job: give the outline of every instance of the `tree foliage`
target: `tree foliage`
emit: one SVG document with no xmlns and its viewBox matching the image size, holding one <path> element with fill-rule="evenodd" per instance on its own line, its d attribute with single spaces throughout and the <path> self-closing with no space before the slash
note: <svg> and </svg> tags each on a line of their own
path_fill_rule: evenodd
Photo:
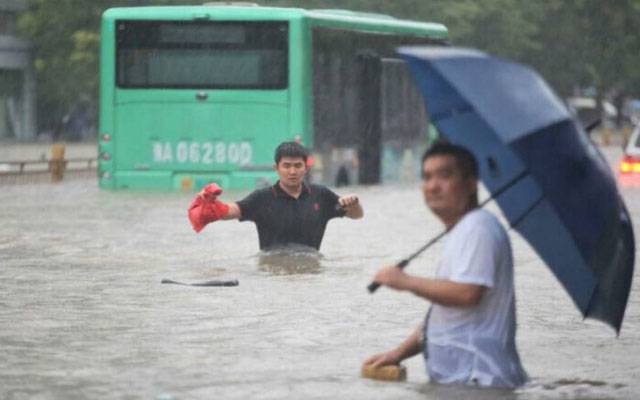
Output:
<svg viewBox="0 0 640 400">
<path fill-rule="evenodd" d="M 449 29 L 453 45 L 476 48 L 531 65 L 543 75 L 561 95 L 566 96 L 578 88 L 592 87 L 599 96 L 611 95 L 640 97 L 640 0 L 547 0 L 538 2 L 525 0 L 295 0 L 258 0 L 262 5 L 313 8 L 339 8 L 388 14 L 400 18 L 444 23 Z M 21 32 L 35 43 L 37 50 L 36 66 L 38 78 L 38 106 L 42 128 L 50 127 L 82 97 L 98 100 L 98 67 L 100 15 L 106 8 L 118 6 L 171 5 L 194 4 L 194 1 L 172 0 L 31 0 L 29 8 L 18 21 Z"/>
<path fill-rule="evenodd" d="M 548 9 L 545 15 L 545 29 L 540 31 L 534 38 L 545 46 L 530 60 L 552 83 L 558 90 L 567 93 L 578 87 L 592 86 L 599 94 L 604 95 L 625 91 L 638 97 L 639 93 L 628 85 L 638 78 L 638 63 L 640 56 L 636 49 L 640 48 L 640 37 L 637 32 L 640 21 L 640 3 L 636 0 L 621 0 L 603 3 L 597 0 L 577 0 L 569 2 L 561 0 L 553 0 L 546 3 Z"/>
<path fill-rule="evenodd" d="M 36 50 L 35 66 L 37 75 L 38 101 L 38 117 L 41 127 L 53 128 L 75 103 L 81 99 L 97 99 L 98 85 L 99 25 L 102 11 L 109 6 L 124 2 L 100 0 L 89 2 L 74 0 L 31 0 L 27 11 L 19 18 L 18 29 L 35 44 Z"/>
</svg>

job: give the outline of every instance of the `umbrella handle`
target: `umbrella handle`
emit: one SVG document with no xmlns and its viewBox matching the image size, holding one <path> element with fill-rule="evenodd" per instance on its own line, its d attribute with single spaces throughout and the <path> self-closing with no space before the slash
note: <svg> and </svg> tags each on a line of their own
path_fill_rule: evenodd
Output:
<svg viewBox="0 0 640 400">
<path fill-rule="evenodd" d="M 370 283 L 367 287 L 368 291 L 372 294 L 381 286 L 379 283 L 374 281 Z M 404 269 L 409 263 L 411 259 L 403 259 L 395 266 L 400 269 Z"/>
<path fill-rule="evenodd" d="M 587 133 L 589 133 L 601 124 L 602 120 L 599 118 L 598 118 L 593 121 L 592 121 L 587 125 L 584 128 Z"/>
</svg>

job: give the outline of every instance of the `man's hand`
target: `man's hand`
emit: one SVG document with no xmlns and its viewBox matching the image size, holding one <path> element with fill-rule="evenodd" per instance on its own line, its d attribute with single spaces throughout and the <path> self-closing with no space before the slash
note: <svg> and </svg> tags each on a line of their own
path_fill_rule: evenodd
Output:
<svg viewBox="0 0 640 400">
<path fill-rule="evenodd" d="M 359 204 L 359 200 L 357 196 L 352 194 L 351 194 L 340 197 L 338 200 L 339 205 L 343 208 L 347 209 L 352 207 L 355 205 Z"/>
<path fill-rule="evenodd" d="M 398 365 L 402 360 L 400 353 L 396 350 L 392 350 L 384 353 L 375 354 L 363 362 L 363 367 L 370 366 L 375 368 L 384 366 L 389 365 Z"/>
<path fill-rule="evenodd" d="M 373 280 L 381 285 L 382 285 L 398 290 L 406 290 L 408 281 L 410 280 L 410 276 L 406 274 L 403 270 L 394 265 L 384 267 L 376 273 Z"/>
<path fill-rule="evenodd" d="M 390 351 L 373 355 L 364 361 L 362 368 L 371 367 L 375 368 L 390 365 L 397 365 L 403 360 L 423 352 L 423 342 L 422 338 L 423 326 L 421 323 L 414 331 L 400 346 Z"/>
<path fill-rule="evenodd" d="M 364 213 L 357 196 L 352 194 L 351 194 L 340 197 L 338 200 L 338 204 L 341 208 L 345 210 L 345 215 L 350 218 L 355 219 L 363 218 L 362 217 Z"/>
</svg>

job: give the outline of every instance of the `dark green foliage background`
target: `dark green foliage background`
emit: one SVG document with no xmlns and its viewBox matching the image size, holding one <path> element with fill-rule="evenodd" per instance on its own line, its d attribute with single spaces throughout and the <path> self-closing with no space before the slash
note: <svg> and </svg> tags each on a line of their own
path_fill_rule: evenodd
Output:
<svg viewBox="0 0 640 400">
<path fill-rule="evenodd" d="M 335 8 L 388 14 L 400 18 L 443 23 L 448 26 L 453 45 L 477 48 L 530 65 L 541 73 L 562 97 L 567 96 L 579 89 L 592 88 L 598 97 L 640 97 L 640 0 L 338 0 L 265 0 L 258 3 L 267 6 L 290 6 L 308 8 Z M 168 5 L 200 4 L 193 1 L 168 0 L 30 0 L 28 10 L 19 18 L 19 31 L 34 42 L 37 48 L 38 104 L 40 129 L 51 127 L 81 98 L 98 101 L 98 63 L 100 15 L 106 8 L 122 6 Z"/>
</svg>

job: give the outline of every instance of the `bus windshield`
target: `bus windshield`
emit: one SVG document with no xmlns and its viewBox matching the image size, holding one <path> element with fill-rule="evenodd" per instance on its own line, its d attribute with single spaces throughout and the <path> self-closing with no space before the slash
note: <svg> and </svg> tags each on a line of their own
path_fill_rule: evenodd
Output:
<svg viewBox="0 0 640 400">
<path fill-rule="evenodd" d="M 288 24 L 284 22 L 246 22 L 126 21 L 119 20 L 117 24 L 117 85 L 122 88 L 159 88 L 264 89 L 286 89 L 288 80 Z"/>
</svg>

